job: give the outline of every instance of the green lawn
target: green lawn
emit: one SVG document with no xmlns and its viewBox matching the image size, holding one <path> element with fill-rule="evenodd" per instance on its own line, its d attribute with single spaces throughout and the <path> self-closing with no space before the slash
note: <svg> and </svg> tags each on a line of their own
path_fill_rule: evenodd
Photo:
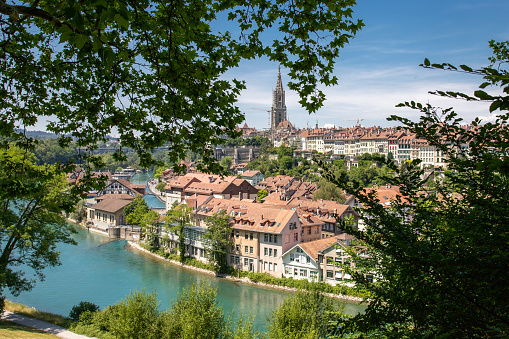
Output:
<svg viewBox="0 0 509 339">
<path fill-rule="evenodd" d="M 59 337 L 52 334 L 42 331 L 21 325 L 8 321 L 0 320 L 0 338 L 7 339 L 13 339 L 24 338 L 28 339 L 37 338 L 55 339 Z"/>
</svg>

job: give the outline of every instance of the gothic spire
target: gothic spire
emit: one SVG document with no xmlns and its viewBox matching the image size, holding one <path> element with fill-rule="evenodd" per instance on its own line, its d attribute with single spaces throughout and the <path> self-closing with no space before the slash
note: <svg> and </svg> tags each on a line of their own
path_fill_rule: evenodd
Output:
<svg viewBox="0 0 509 339">
<path fill-rule="evenodd" d="M 277 81 L 276 90 L 283 90 L 282 80 L 281 79 L 280 66 L 279 64 L 278 70 L 278 74 Z"/>
</svg>

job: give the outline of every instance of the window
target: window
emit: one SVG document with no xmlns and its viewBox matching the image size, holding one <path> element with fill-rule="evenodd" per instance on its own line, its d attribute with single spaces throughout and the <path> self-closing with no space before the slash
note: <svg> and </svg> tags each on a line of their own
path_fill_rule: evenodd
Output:
<svg viewBox="0 0 509 339">
<path fill-rule="evenodd" d="M 274 249 L 274 257 L 277 257 L 277 249 Z"/>
<path fill-rule="evenodd" d="M 264 241 L 267 242 L 268 242 L 268 234 L 264 234 Z"/>
<path fill-rule="evenodd" d="M 270 234 L 269 237 L 269 242 L 272 243 L 272 234 Z"/>
<path fill-rule="evenodd" d="M 240 245 L 236 245 L 236 251 L 240 251 Z"/>
<path fill-rule="evenodd" d="M 249 262 L 247 258 L 245 258 L 244 261 L 244 265 L 247 266 L 248 266 Z"/>
<path fill-rule="evenodd" d="M 273 263 L 269 263 L 269 271 L 272 271 L 273 269 Z"/>
<path fill-rule="evenodd" d="M 291 274 L 291 269 L 289 267 L 285 266 L 285 275 L 287 275 Z"/>
<path fill-rule="evenodd" d="M 342 259 L 340 258 L 335 258 L 335 262 L 339 264 L 342 264 Z"/>
<path fill-rule="evenodd" d="M 236 231 L 236 237 L 239 238 L 239 231 Z"/>
<path fill-rule="evenodd" d="M 250 248 L 250 254 L 253 254 L 254 250 L 252 246 Z"/>
<path fill-rule="evenodd" d="M 278 264 L 274 263 L 274 271 L 277 272 L 277 265 Z"/>
<path fill-rule="evenodd" d="M 264 262 L 264 269 L 266 272 L 267 268 L 267 262 Z"/>
<path fill-rule="evenodd" d="M 294 261 L 295 257 L 294 258 L 294 254 L 290 254 L 290 261 Z"/>
<path fill-rule="evenodd" d="M 311 235 L 311 228 L 312 227 L 308 228 L 308 234 Z"/>
<path fill-rule="evenodd" d="M 294 276 L 297 276 L 298 274 L 298 269 L 294 268 Z"/>
<path fill-rule="evenodd" d="M 245 234 L 245 239 L 247 240 L 249 236 L 247 232 Z"/>
<path fill-rule="evenodd" d="M 272 256 L 273 250 L 271 247 L 269 250 L 269 256 Z"/>
<path fill-rule="evenodd" d="M 249 237 L 250 235 L 250 240 L 253 240 L 254 236 L 253 237 L 253 233 L 250 233 Z"/>
<path fill-rule="evenodd" d="M 230 258 L 230 263 L 233 264 L 235 263 L 235 258 L 236 257 L 232 256 Z"/>
<path fill-rule="evenodd" d="M 248 246 L 245 246 L 245 253 L 248 253 Z"/>
<path fill-rule="evenodd" d="M 313 280 L 317 280 L 317 272 L 315 271 L 310 271 L 310 278 Z"/>
<path fill-rule="evenodd" d="M 327 278 L 331 278 L 332 280 L 333 276 L 333 271 L 329 270 L 327 270 L 326 274 Z"/>
<path fill-rule="evenodd" d="M 305 269 L 301 269 L 300 272 L 300 276 L 302 277 L 306 277 L 307 275 L 307 271 Z"/>
<path fill-rule="evenodd" d="M 239 265 L 240 263 L 240 257 L 236 256 L 235 259 L 235 264 Z"/>
<path fill-rule="evenodd" d="M 294 233 L 294 241 L 298 241 L 298 233 Z"/>
<path fill-rule="evenodd" d="M 327 257 L 327 265 L 332 265 L 333 263 L 333 258 L 329 257 Z"/>
<path fill-rule="evenodd" d="M 277 235 L 274 235 L 274 240 L 273 238 L 275 244 L 276 242 L 277 244 Z"/>
</svg>

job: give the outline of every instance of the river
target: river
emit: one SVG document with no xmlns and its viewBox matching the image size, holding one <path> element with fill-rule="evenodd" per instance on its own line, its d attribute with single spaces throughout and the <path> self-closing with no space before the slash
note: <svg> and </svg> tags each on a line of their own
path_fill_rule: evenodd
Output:
<svg viewBox="0 0 509 339">
<path fill-rule="evenodd" d="M 76 227 L 77 232 L 73 238 L 78 242 L 77 246 L 62 244 L 58 246 L 61 253 L 62 266 L 45 269 L 46 280 L 38 283 L 32 291 L 22 293 L 18 298 L 8 295 L 7 299 L 37 308 L 37 309 L 67 316 L 72 306 L 82 301 L 89 301 L 97 304 L 102 308 L 119 301 L 132 291 L 144 289 L 148 293 L 156 292 L 161 303 L 161 310 L 167 309 L 182 289 L 191 284 L 210 283 L 217 291 L 217 300 L 227 315 L 235 309 L 235 314 L 250 314 L 255 317 L 255 328 L 264 330 L 266 317 L 291 293 L 274 289 L 259 287 L 247 284 L 237 284 L 228 280 L 186 269 L 155 258 L 142 252 L 125 248 L 126 241 L 110 241 L 107 237 L 87 231 L 81 227 Z M 344 302 L 346 313 L 354 314 L 365 309 L 365 306 L 360 306 L 355 303 Z"/>
</svg>

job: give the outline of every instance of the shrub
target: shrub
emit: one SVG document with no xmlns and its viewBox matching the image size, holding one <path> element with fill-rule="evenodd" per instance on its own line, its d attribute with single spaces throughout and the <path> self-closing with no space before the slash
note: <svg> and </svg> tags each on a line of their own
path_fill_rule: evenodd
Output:
<svg viewBox="0 0 509 339">
<path fill-rule="evenodd" d="M 128 296 L 117 304 L 110 310 L 110 314 L 108 318 L 108 330 L 115 336 L 121 338 L 158 338 L 156 331 L 156 327 L 159 316 L 159 309 L 158 311 L 159 302 L 155 294 L 148 294 L 143 290 L 139 291 L 131 292 Z"/>
<path fill-rule="evenodd" d="M 86 301 L 81 301 L 78 305 L 74 305 L 71 310 L 69 314 L 69 318 L 74 319 L 72 320 L 79 321 L 80 319 L 80 315 L 85 312 L 88 311 L 92 313 L 93 313 L 99 310 L 99 306 L 93 303 Z"/>
</svg>

